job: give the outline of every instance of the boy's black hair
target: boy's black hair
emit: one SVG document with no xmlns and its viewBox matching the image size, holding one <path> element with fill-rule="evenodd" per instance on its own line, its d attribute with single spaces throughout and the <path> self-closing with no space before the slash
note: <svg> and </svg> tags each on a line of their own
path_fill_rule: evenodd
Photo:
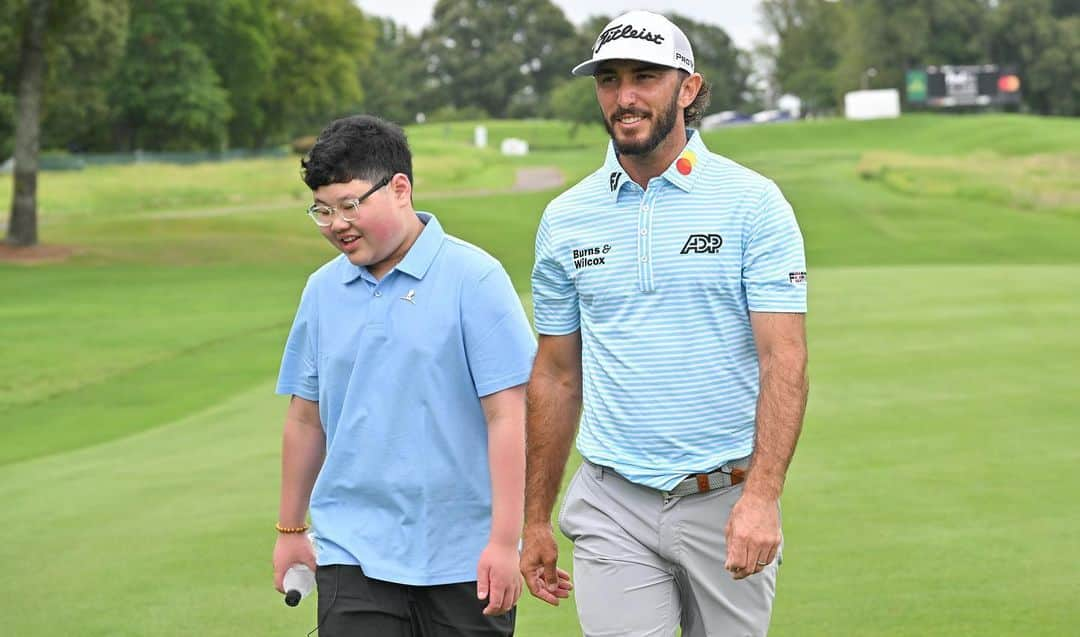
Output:
<svg viewBox="0 0 1080 637">
<path fill-rule="evenodd" d="M 308 155 L 301 160 L 301 175 L 304 182 L 313 191 L 328 184 L 349 182 L 355 179 L 374 184 L 384 178 L 399 173 L 404 173 L 412 183 L 412 158 L 405 132 L 397 125 L 370 115 L 355 115 L 332 121 L 320 134 Z"/>
</svg>

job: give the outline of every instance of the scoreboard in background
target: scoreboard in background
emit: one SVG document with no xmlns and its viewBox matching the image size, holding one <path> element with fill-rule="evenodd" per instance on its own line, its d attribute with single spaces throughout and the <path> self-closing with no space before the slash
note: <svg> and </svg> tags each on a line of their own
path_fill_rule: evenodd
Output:
<svg viewBox="0 0 1080 637">
<path fill-rule="evenodd" d="M 1013 70 L 1000 68 L 997 64 L 964 66 L 929 66 L 922 69 L 908 69 L 906 76 L 906 92 L 907 102 L 913 104 L 924 104 L 931 107 L 944 108 L 962 106 L 982 106 L 1016 104 L 1020 103 L 1020 80 Z"/>
</svg>

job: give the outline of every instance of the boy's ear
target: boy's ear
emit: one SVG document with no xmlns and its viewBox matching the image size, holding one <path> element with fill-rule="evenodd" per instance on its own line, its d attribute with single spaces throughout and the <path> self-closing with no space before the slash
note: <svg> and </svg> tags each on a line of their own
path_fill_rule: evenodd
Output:
<svg viewBox="0 0 1080 637">
<path fill-rule="evenodd" d="M 389 187 L 393 194 L 395 200 L 402 200 L 407 203 L 411 202 L 412 185 L 408 177 L 403 173 L 396 173 L 392 178 L 390 182 Z"/>
</svg>

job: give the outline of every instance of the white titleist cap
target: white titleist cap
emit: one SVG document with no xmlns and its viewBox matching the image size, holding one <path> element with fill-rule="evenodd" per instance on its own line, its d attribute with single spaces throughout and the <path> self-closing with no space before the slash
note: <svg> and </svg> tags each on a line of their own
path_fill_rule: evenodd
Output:
<svg viewBox="0 0 1080 637">
<path fill-rule="evenodd" d="M 572 73 L 579 76 L 592 76 L 598 64 L 607 60 L 624 59 L 641 61 L 683 70 L 694 73 L 694 57 L 689 40 L 679 28 L 664 16 L 651 12 L 636 10 L 624 14 L 611 21 L 602 31 L 595 42 L 591 58 L 573 68 Z"/>
</svg>

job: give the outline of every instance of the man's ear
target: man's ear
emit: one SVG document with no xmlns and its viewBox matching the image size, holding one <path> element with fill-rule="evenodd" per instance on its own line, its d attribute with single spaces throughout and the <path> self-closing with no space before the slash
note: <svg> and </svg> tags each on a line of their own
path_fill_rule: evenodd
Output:
<svg viewBox="0 0 1080 637">
<path fill-rule="evenodd" d="M 678 102 L 679 108 L 685 108 L 691 104 L 697 97 L 702 87 L 703 81 L 703 76 L 698 73 L 693 73 L 683 80 L 680 87 L 680 92 Z"/>
</svg>

